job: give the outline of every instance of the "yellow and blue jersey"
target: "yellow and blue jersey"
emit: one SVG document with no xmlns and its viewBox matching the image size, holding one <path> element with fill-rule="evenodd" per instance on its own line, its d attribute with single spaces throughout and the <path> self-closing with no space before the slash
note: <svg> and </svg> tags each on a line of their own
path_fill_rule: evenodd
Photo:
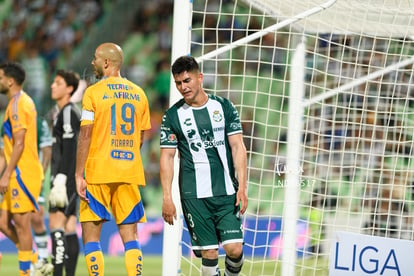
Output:
<svg viewBox="0 0 414 276">
<path fill-rule="evenodd" d="M 24 150 L 17 164 L 16 170 L 13 173 L 12 178 L 16 178 L 16 171 L 19 171 L 21 175 L 26 175 L 28 179 L 43 180 L 43 172 L 41 164 L 38 157 L 37 142 L 37 125 L 36 121 L 37 115 L 33 100 L 23 91 L 11 98 L 4 115 L 3 128 L 4 153 L 7 162 L 9 162 L 12 153 L 14 141 L 13 140 L 13 133 L 14 133 L 22 129 L 26 130 L 24 145 Z"/>
<path fill-rule="evenodd" d="M 25 129 L 24 149 L 10 177 L 10 181 L 9 185 L 11 194 L 7 194 L 7 199 L 2 203 L 2 208 L 9 210 L 13 213 L 18 213 L 31 211 L 38 209 L 37 200 L 40 193 L 43 176 L 43 169 L 38 157 L 37 138 L 37 126 L 36 119 L 37 115 L 34 103 L 30 97 L 22 91 L 11 98 L 5 112 L 2 129 L 4 148 L 4 155 L 7 163 L 9 163 L 12 155 L 14 143 L 14 134 L 20 130 Z"/>
<path fill-rule="evenodd" d="M 93 124 L 93 128 L 88 157 L 85 166 L 85 177 L 88 183 L 130 183 L 134 184 L 145 185 L 144 172 L 140 153 L 141 135 L 141 131 L 150 129 L 150 114 L 148 101 L 144 91 L 140 87 L 126 79 L 119 77 L 109 77 L 102 80 L 88 88 L 83 95 L 82 107 L 81 126 Z"/>
</svg>

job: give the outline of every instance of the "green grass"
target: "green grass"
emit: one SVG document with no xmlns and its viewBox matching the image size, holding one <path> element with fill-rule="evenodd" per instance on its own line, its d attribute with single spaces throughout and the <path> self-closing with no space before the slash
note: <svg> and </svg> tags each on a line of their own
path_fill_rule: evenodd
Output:
<svg viewBox="0 0 414 276">
<path fill-rule="evenodd" d="M 124 260 L 122 256 L 109 256 L 105 255 L 105 276 L 118 276 L 127 275 L 124 264 Z M 151 276 L 157 276 L 162 274 L 162 256 L 144 256 L 144 275 Z M 17 275 L 16 271 L 18 267 L 17 254 L 3 254 L 0 266 L 0 275 Z M 82 254 L 79 256 L 76 272 L 76 276 L 88 276 L 85 261 Z"/>
<path fill-rule="evenodd" d="M 281 275 L 281 265 L 279 261 L 272 260 L 268 260 L 264 263 L 259 261 L 252 263 L 251 259 L 247 259 L 242 270 L 241 275 L 264 276 Z M 328 264 L 326 259 L 316 263 L 315 259 L 308 259 L 304 262 L 299 264 L 303 267 L 301 272 L 298 266 L 297 269 L 297 275 L 307 276 L 314 275 L 322 276 L 324 275 L 328 275 Z M 123 256 L 109 256 L 105 255 L 105 276 L 119 276 L 126 275 Z M 144 256 L 144 260 L 143 275 L 148 276 L 162 276 L 162 256 Z M 0 266 L 0 275 L 16 275 L 16 271 L 18 266 L 17 258 L 17 254 L 3 254 Z M 199 269 L 200 265 L 200 259 L 192 259 L 193 263 L 191 266 L 187 261 L 181 260 L 181 276 L 200 275 Z M 76 276 L 86 276 L 88 275 L 85 262 L 83 255 L 79 256 L 76 272 Z M 221 257 L 219 265 L 222 269 L 224 266 L 224 261 Z M 171 275 L 175 275 L 173 272 Z"/>
</svg>

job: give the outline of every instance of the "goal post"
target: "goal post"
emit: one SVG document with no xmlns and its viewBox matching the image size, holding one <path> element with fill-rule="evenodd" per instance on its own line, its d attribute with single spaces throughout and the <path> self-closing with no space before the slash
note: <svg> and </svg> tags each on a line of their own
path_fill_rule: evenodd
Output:
<svg viewBox="0 0 414 276">
<path fill-rule="evenodd" d="M 344 231 L 373 236 L 409 241 L 413 240 L 414 194 L 413 154 L 414 150 L 414 78 L 413 74 L 414 52 L 414 12 L 410 1 L 305 0 L 275 1 L 271 0 L 199 1 L 174 1 L 173 60 L 180 55 L 191 54 L 199 61 L 204 77 L 203 87 L 207 92 L 229 98 L 235 105 L 240 114 L 248 156 L 248 188 L 249 206 L 243 219 L 245 263 L 241 275 L 328 275 L 331 247 L 336 233 Z M 180 275 L 200 275 L 200 261 L 192 253 L 185 222 L 181 228 L 166 227 L 164 232 L 163 275 L 171 275 L 171 270 Z M 181 97 L 171 82 L 171 104 Z M 219 267 L 223 269 L 224 251 L 220 249 Z"/>
<path fill-rule="evenodd" d="M 183 220 L 178 183 L 178 168 L 179 164 L 177 155 L 175 156 L 173 181 L 171 190 L 174 204 L 176 205 L 177 219 L 172 226 L 164 222 L 163 240 L 162 271 L 162 275 L 180 275 L 181 247 L 181 243 L 183 227 Z M 187 0 L 175 0 L 174 13 L 172 51 L 171 56 L 173 61 L 174 60 L 181 56 L 190 54 L 191 31 L 189 27 L 191 26 L 191 13 L 192 9 L 191 2 Z M 170 103 L 174 103 L 179 99 L 181 95 L 176 89 L 172 78 L 171 77 L 170 88 Z"/>
<path fill-rule="evenodd" d="M 287 139 L 288 143 L 287 147 L 286 170 L 286 180 L 284 197 L 285 201 L 283 212 L 282 228 L 283 244 L 282 248 L 283 256 L 282 275 L 295 275 L 296 257 L 296 242 L 297 238 L 296 227 L 299 216 L 299 200 L 301 169 L 300 158 L 301 154 L 300 152 L 302 143 L 301 138 L 303 127 L 302 122 L 304 109 L 303 104 L 305 72 L 305 45 L 302 41 L 296 48 L 292 61 L 292 65 L 290 73 L 291 78 L 290 89 L 288 123 L 289 127 L 287 135 Z"/>
</svg>

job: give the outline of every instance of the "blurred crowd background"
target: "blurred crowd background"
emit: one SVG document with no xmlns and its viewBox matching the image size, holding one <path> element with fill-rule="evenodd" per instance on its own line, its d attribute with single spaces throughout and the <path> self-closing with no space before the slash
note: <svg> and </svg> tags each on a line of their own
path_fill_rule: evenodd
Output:
<svg viewBox="0 0 414 276">
<path fill-rule="evenodd" d="M 96 46 L 103 42 L 115 42 L 124 49 L 124 63 L 122 75 L 142 87 L 147 94 L 150 103 L 152 128 L 146 135 L 142 152 L 146 174 L 147 185 L 142 191 L 148 215 L 160 215 L 161 191 L 159 177 L 159 129 L 163 112 L 168 106 L 170 79 L 173 1 L 169 0 L 136 1 L 118 0 L 113 1 L 103 0 L 0 0 L 0 62 L 15 61 L 22 63 L 27 73 L 24 89 L 34 100 L 38 111 L 38 115 L 46 119 L 51 127 L 54 104 L 50 97 L 50 86 L 57 69 L 68 69 L 76 71 L 87 83 L 94 82 L 94 77 L 91 63 Z M 6 96 L 0 95 L 0 112 L 4 112 L 7 101 Z M 80 98 L 76 100 L 81 105 Z"/>
<path fill-rule="evenodd" d="M 50 97 L 50 85 L 58 68 L 75 70 L 86 83 L 95 82 L 91 62 L 96 46 L 103 42 L 115 42 L 124 49 L 124 61 L 122 75 L 141 86 L 146 92 L 150 102 L 152 128 L 146 135 L 142 152 L 145 169 L 147 185 L 142 191 L 147 214 L 157 216 L 161 214 L 162 194 L 159 176 L 159 132 L 162 116 L 169 104 L 173 6 L 173 0 L 66 0 L 0 0 L 0 61 L 20 61 L 27 70 L 27 78 L 24 89 L 34 98 L 39 113 L 51 126 L 54 104 Z M 412 66 L 404 70 L 394 72 L 356 87 L 352 95 L 338 98 L 336 103 L 310 109 L 304 146 L 310 151 L 305 157 L 303 178 L 317 180 L 315 185 L 305 185 L 301 198 L 308 212 L 308 206 L 334 212 L 339 207 L 352 210 L 374 210 L 365 227 L 370 231 L 403 215 L 411 218 L 404 225 L 411 228 L 414 192 L 412 152 L 414 117 L 412 95 Z M 260 214 L 281 215 L 284 207 L 284 174 L 287 143 L 287 67 L 291 37 L 289 30 L 279 30 L 251 43 L 251 47 L 241 47 L 232 51 L 232 61 L 221 60 L 218 72 L 226 77 L 216 78 L 215 64 L 206 62 L 203 67 L 205 89 L 213 86 L 218 95 L 228 96 L 236 105 L 244 107 L 240 112 L 249 158 L 249 212 Z M 315 45 L 306 57 L 307 68 L 316 68 L 306 72 L 307 96 L 317 95 L 324 88 L 335 88 L 370 72 L 398 62 L 403 52 L 414 53 L 411 40 L 386 40 L 347 34 L 339 35 L 318 34 L 308 42 Z M 261 29 L 260 18 L 242 16 L 249 11 L 244 11 L 233 21 L 233 17 L 194 14 L 192 25 L 192 41 L 203 41 L 203 46 L 191 50 L 196 57 L 201 54 L 196 50 L 213 50 L 219 43 L 226 43 Z M 234 10 L 234 0 L 208 1 L 214 11 L 220 6 L 228 15 Z M 4 110 L 8 99 L 0 94 L 0 112 Z M 236 92 L 228 94 L 230 86 Z M 204 5 L 203 0 L 193 4 Z M 234 32 L 228 32 L 233 23 Z M 317 220 L 323 216 L 311 215 Z M 80 106 L 81 96 L 76 99 Z M 249 62 L 239 62 L 245 58 Z M 394 191 L 392 198 L 389 191 Z"/>
</svg>

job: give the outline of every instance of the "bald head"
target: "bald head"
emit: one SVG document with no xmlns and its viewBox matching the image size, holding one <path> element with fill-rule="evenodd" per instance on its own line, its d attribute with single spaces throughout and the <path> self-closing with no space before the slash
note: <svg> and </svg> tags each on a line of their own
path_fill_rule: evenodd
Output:
<svg viewBox="0 0 414 276">
<path fill-rule="evenodd" d="M 92 64 L 94 67 L 96 77 L 100 78 L 104 76 L 120 76 L 120 69 L 123 62 L 123 53 L 121 47 L 113 43 L 103 43 L 97 47 Z"/>
<path fill-rule="evenodd" d="M 114 65 L 119 67 L 122 65 L 123 59 L 123 52 L 121 48 L 121 47 L 116 44 L 112 43 L 104 43 L 102 44 L 97 47 L 96 52 L 101 58 L 105 59 L 109 59 Z"/>
</svg>

